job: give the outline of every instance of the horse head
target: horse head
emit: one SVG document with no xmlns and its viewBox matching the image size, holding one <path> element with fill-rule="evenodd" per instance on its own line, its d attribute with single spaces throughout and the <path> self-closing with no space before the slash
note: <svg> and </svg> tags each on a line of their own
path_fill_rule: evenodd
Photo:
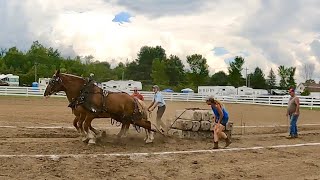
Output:
<svg viewBox="0 0 320 180">
<path fill-rule="evenodd" d="M 44 94 L 45 97 L 49 96 L 60 91 L 64 91 L 65 89 L 65 87 L 63 85 L 62 80 L 60 76 L 60 70 L 57 70 L 56 72 L 49 81 L 49 83 L 46 88 Z"/>
<path fill-rule="evenodd" d="M 79 96 L 81 90 L 84 86 L 86 82 L 86 79 L 83 78 L 75 75 L 63 73 L 60 73 L 60 70 L 57 70 L 50 80 L 48 85 L 45 91 L 44 96 L 47 97 L 51 95 L 60 91 L 64 91 L 67 95 L 68 99 L 70 98 L 74 98 L 78 96 Z"/>
</svg>

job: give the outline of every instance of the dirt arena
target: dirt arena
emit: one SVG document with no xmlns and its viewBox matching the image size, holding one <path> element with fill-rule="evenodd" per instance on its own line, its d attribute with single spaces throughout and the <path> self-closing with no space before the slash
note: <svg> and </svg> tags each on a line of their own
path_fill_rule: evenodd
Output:
<svg viewBox="0 0 320 180">
<path fill-rule="evenodd" d="M 92 125 L 100 130 L 106 130 L 108 136 L 95 145 L 89 146 L 83 143 L 79 135 L 72 126 L 73 116 L 66 99 L 62 98 L 18 97 L 0 96 L 0 179 L 134 179 L 260 179 L 320 179 L 320 110 L 301 109 L 301 115 L 298 122 L 299 138 L 290 140 L 285 138 L 287 134 L 287 122 L 284 107 L 276 107 L 252 105 L 225 104 L 230 114 L 230 121 L 234 122 L 234 130 L 233 143 L 226 149 L 212 150 L 213 144 L 211 139 L 201 139 L 197 140 L 166 137 L 156 134 L 154 144 L 143 144 L 144 132 L 138 133 L 131 127 L 127 137 L 118 140 L 115 135 L 121 128 L 110 124 L 110 119 L 95 119 Z M 181 102 L 173 102 L 167 101 L 167 109 L 163 118 L 169 125 L 174 115 L 176 110 L 190 107 L 209 108 L 203 103 Z M 224 142 L 220 142 L 220 146 L 224 146 Z M 155 119 L 155 112 L 151 118 Z"/>
</svg>

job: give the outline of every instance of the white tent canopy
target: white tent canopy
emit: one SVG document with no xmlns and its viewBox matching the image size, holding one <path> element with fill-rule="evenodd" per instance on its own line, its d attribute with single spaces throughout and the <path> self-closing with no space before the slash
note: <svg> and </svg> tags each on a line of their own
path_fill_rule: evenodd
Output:
<svg viewBox="0 0 320 180">
<path fill-rule="evenodd" d="M 184 88 L 186 89 L 182 89 L 181 92 L 195 92 L 193 90 L 189 88 Z"/>
</svg>

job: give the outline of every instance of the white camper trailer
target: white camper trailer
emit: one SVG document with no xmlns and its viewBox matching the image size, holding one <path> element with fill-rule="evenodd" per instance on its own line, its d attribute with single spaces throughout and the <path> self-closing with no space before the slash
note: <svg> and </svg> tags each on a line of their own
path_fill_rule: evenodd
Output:
<svg viewBox="0 0 320 180">
<path fill-rule="evenodd" d="M 253 95 L 253 88 L 248 87 L 244 86 L 240 86 L 242 87 L 238 87 L 237 90 L 237 95 Z"/>
<path fill-rule="evenodd" d="M 263 89 L 255 89 L 248 87 L 244 86 L 236 88 L 233 86 L 199 86 L 198 88 L 198 92 L 199 94 L 210 95 L 226 96 L 243 95 L 268 95 L 268 91 Z"/>
<path fill-rule="evenodd" d="M 0 80 L 9 84 L 9 86 L 19 86 L 19 76 L 11 74 L 1 74 L 0 76 Z"/>
<path fill-rule="evenodd" d="M 50 79 L 51 78 L 39 78 L 38 82 L 39 88 L 41 88 L 45 89 L 49 83 Z"/>
<path fill-rule="evenodd" d="M 250 87 L 242 86 L 243 87 L 238 87 L 237 90 L 237 95 L 255 95 L 253 96 L 262 95 L 268 95 L 268 91 L 264 89 L 254 89 Z"/>
<path fill-rule="evenodd" d="M 269 92 L 267 90 L 263 89 L 253 89 L 253 90 L 254 95 L 269 95 Z"/>
<path fill-rule="evenodd" d="M 198 86 L 198 92 L 199 94 L 210 95 L 220 95 L 224 96 L 229 95 L 234 95 L 236 94 L 236 90 L 235 87 L 231 86 Z"/>
<path fill-rule="evenodd" d="M 113 90 L 130 91 L 134 89 L 135 86 L 138 90 L 142 90 L 142 83 L 138 81 L 129 80 L 125 81 L 119 80 L 120 81 L 111 80 L 107 82 L 102 82 L 101 85 L 102 89 L 107 90 Z"/>
</svg>

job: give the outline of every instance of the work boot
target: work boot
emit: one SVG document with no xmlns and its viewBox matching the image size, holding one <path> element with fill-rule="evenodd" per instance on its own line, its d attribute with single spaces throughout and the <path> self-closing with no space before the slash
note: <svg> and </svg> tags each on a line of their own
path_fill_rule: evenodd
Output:
<svg viewBox="0 0 320 180">
<path fill-rule="evenodd" d="M 290 135 L 285 138 L 289 139 L 294 139 L 294 136 L 292 135 Z"/>
<path fill-rule="evenodd" d="M 214 146 L 213 149 L 218 149 L 219 147 L 218 146 L 218 142 L 214 142 Z"/>
<path fill-rule="evenodd" d="M 232 143 L 229 137 L 227 138 L 226 139 L 226 143 L 225 147 L 227 147 Z"/>
</svg>

